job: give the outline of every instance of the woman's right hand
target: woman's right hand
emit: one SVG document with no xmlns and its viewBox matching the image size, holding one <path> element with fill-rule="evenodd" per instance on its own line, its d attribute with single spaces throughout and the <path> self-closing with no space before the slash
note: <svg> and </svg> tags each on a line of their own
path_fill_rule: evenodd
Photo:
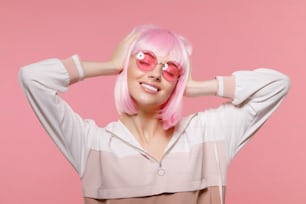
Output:
<svg viewBox="0 0 306 204">
<path fill-rule="evenodd" d="M 85 74 L 85 78 L 100 76 L 107 75 L 115 75 L 121 73 L 122 69 L 123 69 L 124 63 L 128 53 L 128 51 L 131 45 L 136 39 L 139 35 L 139 33 L 132 32 L 126 36 L 116 47 L 110 60 L 106 62 L 98 62 L 86 61 L 82 61 L 82 66 Z"/>
<path fill-rule="evenodd" d="M 131 45 L 135 40 L 139 37 L 140 33 L 136 33 L 133 31 L 127 35 L 116 47 L 111 58 L 110 64 L 111 62 L 113 66 L 118 69 L 118 72 L 121 72 L 123 68 L 128 52 Z"/>
</svg>

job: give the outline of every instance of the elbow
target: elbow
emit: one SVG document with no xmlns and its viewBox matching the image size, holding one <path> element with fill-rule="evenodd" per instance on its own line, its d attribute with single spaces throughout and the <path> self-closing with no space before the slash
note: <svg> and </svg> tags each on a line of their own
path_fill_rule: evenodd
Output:
<svg viewBox="0 0 306 204">
<path fill-rule="evenodd" d="M 267 76 L 271 78 L 272 83 L 275 83 L 275 86 L 276 90 L 280 90 L 281 93 L 284 97 L 287 94 L 290 88 L 290 84 L 291 84 L 289 76 L 283 73 L 276 70 L 270 69 L 261 69 L 264 70 L 266 72 Z"/>
<path fill-rule="evenodd" d="M 21 67 L 18 74 L 19 81 L 22 87 L 24 88 L 28 88 L 30 85 L 31 84 L 35 81 L 35 73 L 31 68 L 30 66 L 23 66 L 25 67 Z"/>
<path fill-rule="evenodd" d="M 279 81 L 279 85 L 282 91 L 283 96 L 285 96 L 288 92 L 290 88 L 291 84 L 291 82 L 289 76 L 282 74 L 282 75 Z"/>
<path fill-rule="evenodd" d="M 30 74 L 26 67 L 21 67 L 18 74 L 18 78 L 20 83 L 24 88 L 29 82 L 31 77 L 30 78 Z"/>
<path fill-rule="evenodd" d="M 272 69 L 262 68 L 257 70 L 265 75 L 262 75 L 263 78 L 266 77 L 267 81 L 271 81 L 269 83 L 274 90 L 275 91 L 277 92 L 279 96 L 284 97 L 288 92 L 290 88 L 290 84 L 291 84 L 289 76 L 279 71 Z"/>
</svg>

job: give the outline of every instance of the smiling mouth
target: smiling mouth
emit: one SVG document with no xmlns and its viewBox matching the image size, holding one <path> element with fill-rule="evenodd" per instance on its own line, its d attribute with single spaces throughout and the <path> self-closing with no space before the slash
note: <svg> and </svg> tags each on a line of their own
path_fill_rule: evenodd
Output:
<svg viewBox="0 0 306 204">
<path fill-rule="evenodd" d="M 141 86 L 146 89 L 153 92 L 158 92 L 160 89 L 156 87 L 146 83 L 140 83 Z"/>
</svg>

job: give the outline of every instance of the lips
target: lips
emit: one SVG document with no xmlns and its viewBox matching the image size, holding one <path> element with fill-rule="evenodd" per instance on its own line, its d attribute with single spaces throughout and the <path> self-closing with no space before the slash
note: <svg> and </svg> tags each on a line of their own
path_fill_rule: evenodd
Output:
<svg viewBox="0 0 306 204">
<path fill-rule="evenodd" d="M 140 83 L 140 84 L 145 90 L 150 92 L 153 93 L 157 93 L 160 89 L 157 87 L 151 84 L 145 83 L 141 82 L 143 83 Z"/>
</svg>

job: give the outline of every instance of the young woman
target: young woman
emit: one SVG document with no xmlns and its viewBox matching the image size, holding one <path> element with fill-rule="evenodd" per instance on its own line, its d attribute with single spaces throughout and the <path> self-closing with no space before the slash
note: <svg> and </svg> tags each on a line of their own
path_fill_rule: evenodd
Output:
<svg viewBox="0 0 306 204">
<path fill-rule="evenodd" d="M 132 204 L 171 204 L 216 204 L 223 203 L 227 169 L 231 160 L 278 106 L 289 89 L 289 80 L 286 75 L 270 69 L 259 69 L 252 71 L 238 71 L 229 76 L 218 76 L 213 80 L 194 81 L 190 75 L 190 63 L 191 47 L 184 37 L 165 29 L 149 26 L 141 26 L 134 29 L 117 47 L 111 60 L 107 62 L 91 62 L 81 61 L 77 55 L 64 60 L 50 59 L 26 66 L 20 70 L 20 80 L 25 93 L 35 113 L 48 133 L 79 174 L 82 184 L 85 203 Z M 69 105 L 58 96 L 57 92 L 65 92 L 70 85 L 83 79 L 112 74 L 118 75 L 115 90 L 116 107 L 119 113 L 119 121 L 110 122 L 106 127 L 98 127 L 93 120 L 83 119 L 71 109 Z M 213 95 L 230 98 L 230 102 L 221 105 L 217 108 L 207 110 L 182 118 L 181 113 L 182 96 L 191 97 Z"/>
</svg>

